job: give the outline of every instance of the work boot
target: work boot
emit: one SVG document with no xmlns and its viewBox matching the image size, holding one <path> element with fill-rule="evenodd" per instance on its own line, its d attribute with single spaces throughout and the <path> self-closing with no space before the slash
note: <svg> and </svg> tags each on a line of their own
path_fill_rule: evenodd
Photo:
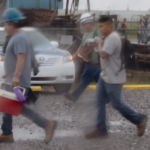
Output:
<svg viewBox="0 0 150 150">
<path fill-rule="evenodd" d="M 7 143 L 11 142 L 14 142 L 13 134 L 7 135 L 1 134 L 0 137 L 0 142 L 9 142 Z"/>
<path fill-rule="evenodd" d="M 54 133 L 57 123 L 57 122 L 53 120 L 49 120 L 47 125 L 45 129 L 46 136 L 45 137 L 44 142 L 47 144 L 52 140 Z"/>
<path fill-rule="evenodd" d="M 137 133 L 139 137 L 143 136 L 145 132 L 146 126 L 147 126 L 148 118 L 146 115 L 141 122 L 137 125 Z"/>
<path fill-rule="evenodd" d="M 65 98 L 71 101 L 75 102 L 77 100 L 69 93 L 65 93 L 64 96 Z"/>
<path fill-rule="evenodd" d="M 98 138 L 102 138 L 107 136 L 107 131 L 105 130 L 101 130 L 97 129 L 95 130 L 90 132 L 85 135 L 85 138 L 89 139 Z"/>
</svg>

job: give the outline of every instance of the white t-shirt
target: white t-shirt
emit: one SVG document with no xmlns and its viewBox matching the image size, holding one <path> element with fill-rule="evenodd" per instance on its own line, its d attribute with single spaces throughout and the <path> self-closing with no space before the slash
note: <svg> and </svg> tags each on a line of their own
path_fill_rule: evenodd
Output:
<svg viewBox="0 0 150 150">
<path fill-rule="evenodd" d="M 110 35 L 105 38 L 103 48 L 102 46 L 102 51 L 103 51 L 110 55 L 106 58 L 105 59 L 101 58 L 100 57 L 101 65 L 102 72 L 101 73 L 101 77 L 106 83 L 115 84 L 121 84 L 125 82 L 126 80 L 126 74 L 125 69 L 123 69 L 120 71 L 122 61 L 121 60 L 121 49 L 122 45 L 121 43 L 121 39 L 117 33 L 116 32 L 112 32 Z"/>
</svg>

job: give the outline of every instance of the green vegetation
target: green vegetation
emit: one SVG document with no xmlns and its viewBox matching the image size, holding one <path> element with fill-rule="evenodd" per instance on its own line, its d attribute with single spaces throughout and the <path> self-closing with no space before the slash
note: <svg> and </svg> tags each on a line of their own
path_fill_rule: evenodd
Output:
<svg viewBox="0 0 150 150">
<path fill-rule="evenodd" d="M 129 23 L 128 21 L 127 25 L 128 29 L 137 29 L 139 23 L 135 22 L 131 22 Z"/>
<path fill-rule="evenodd" d="M 125 84 L 126 85 L 139 85 L 146 84 L 150 84 L 150 79 L 136 78 L 127 78 L 127 80 Z M 94 82 L 92 82 L 91 85 L 96 85 L 96 83 Z"/>
<path fill-rule="evenodd" d="M 128 78 L 126 82 L 126 84 L 136 85 L 139 84 L 150 84 L 150 79 L 146 78 L 148 79 L 142 78 Z"/>
</svg>

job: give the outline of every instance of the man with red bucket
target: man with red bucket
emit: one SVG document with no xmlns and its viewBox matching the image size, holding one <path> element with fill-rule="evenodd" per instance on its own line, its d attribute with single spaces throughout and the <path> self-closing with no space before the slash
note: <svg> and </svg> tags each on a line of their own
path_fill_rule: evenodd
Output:
<svg viewBox="0 0 150 150">
<path fill-rule="evenodd" d="M 10 83 L 11 83 L 11 86 L 5 86 L 5 90 L 9 92 L 13 92 L 13 87 L 20 86 L 25 88 L 26 90 L 26 95 L 28 92 L 30 87 L 31 73 L 31 47 L 30 42 L 26 36 L 26 35 L 21 29 L 21 21 L 25 19 L 25 18 L 17 9 L 11 8 L 7 10 L 6 10 L 3 15 L 2 20 L 3 21 L 5 30 L 10 38 L 6 48 L 5 55 L 4 65 L 5 71 L 5 82 Z M 56 125 L 56 121 L 52 120 L 49 120 L 41 116 L 37 113 L 25 105 L 22 105 L 20 114 L 28 118 L 33 121 L 37 125 L 45 130 L 45 137 L 44 142 L 48 144 L 51 140 L 53 136 Z M 2 133 L 0 136 L 0 142 L 13 142 L 14 140 L 12 130 L 12 114 L 8 114 L 4 113 L 2 127 Z"/>
</svg>

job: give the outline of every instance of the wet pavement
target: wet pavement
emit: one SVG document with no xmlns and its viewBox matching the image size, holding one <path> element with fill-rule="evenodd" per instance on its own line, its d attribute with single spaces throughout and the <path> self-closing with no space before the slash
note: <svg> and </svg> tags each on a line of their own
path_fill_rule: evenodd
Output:
<svg viewBox="0 0 150 150">
<path fill-rule="evenodd" d="M 30 106 L 34 109 L 47 118 L 54 119 L 58 121 L 58 126 L 55 133 L 53 140 L 47 145 L 43 143 L 44 135 L 44 131 L 40 128 L 35 125 L 29 120 L 21 116 L 17 117 L 14 117 L 13 123 L 14 129 L 13 131 L 14 133 L 15 142 L 11 144 L 5 143 L 0 143 L 0 150 L 149 150 L 150 148 L 149 139 L 150 141 L 150 121 L 148 122 L 148 126 L 146 132 L 144 136 L 140 138 L 136 136 L 136 126 L 133 125 L 125 119 L 117 112 L 116 112 L 109 103 L 107 106 L 107 116 L 109 128 L 109 134 L 108 138 L 102 139 L 86 140 L 83 135 L 88 131 L 94 128 L 96 123 L 96 111 L 95 91 L 86 90 L 77 103 L 67 101 L 62 95 L 57 95 L 53 94 L 47 95 L 40 95 L 39 99 L 35 106 Z M 138 111 L 142 113 L 150 114 L 150 97 L 149 90 L 124 90 L 122 96 L 123 100 L 133 108 Z M 0 113 L 0 123 L 2 116 Z"/>
</svg>

